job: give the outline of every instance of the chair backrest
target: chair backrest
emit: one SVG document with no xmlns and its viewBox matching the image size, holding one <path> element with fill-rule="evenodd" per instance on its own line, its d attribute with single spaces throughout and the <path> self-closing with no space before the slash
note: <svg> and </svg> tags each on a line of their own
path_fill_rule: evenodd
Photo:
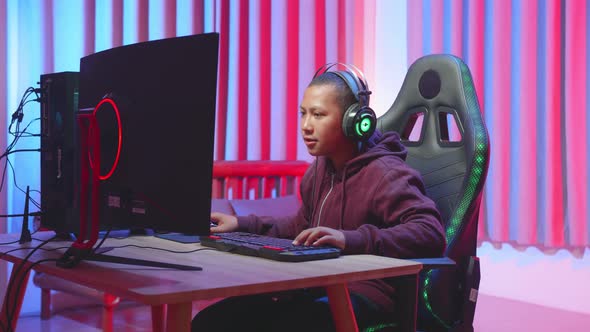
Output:
<svg viewBox="0 0 590 332">
<path fill-rule="evenodd" d="M 486 178 L 489 156 L 489 139 L 483 120 L 470 71 L 462 60 L 452 55 L 438 54 L 425 56 L 414 62 L 410 67 L 397 97 L 390 109 L 378 119 L 379 131 L 397 131 L 408 150 L 407 163 L 421 173 L 428 196 L 434 200 L 443 218 L 445 225 L 447 244 L 445 255 L 459 263 L 459 269 L 463 269 L 469 257 L 475 256 L 478 218 L 483 186 Z M 434 326 L 446 326 L 453 323 L 458 314 L 451 309 L 458 306 L 455 292 L 461 279 L 455 271 L 448 273 L 443 270 L 435 270 L 422 276 L 422 286 L 419 303 L 420 309 L 419 323 L 429 319 Z"/>
</svg>

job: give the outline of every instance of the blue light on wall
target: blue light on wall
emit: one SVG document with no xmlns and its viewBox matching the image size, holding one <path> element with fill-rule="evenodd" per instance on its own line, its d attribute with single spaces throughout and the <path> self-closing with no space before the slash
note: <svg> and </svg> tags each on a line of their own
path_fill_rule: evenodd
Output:
<svg viewBox="0 0 590 332">
<path fill-rule="evenodd" d="M 165 37 L 164 15 L 162 15 L 164 8 L 165 4 L 163 0 L 150 0 L 149 3 L 149 36 L 149 40 L 161 39 Z"/>
<path fill-rule="evenodd" d="M 129 44 L 136 43 L 138 39 L 137 30 L 137 9 L 138 7 L 137 0 L 128 0 L 123 2 L 123 44 L 125 45 Z"/>
<path fill-rule="evenodd" d="M 95 51 L 97 52 L 105 50 L 111 48 L 113 44 L 113 40 L 112 36 L 113 30 L 112 18 L 113 14 L 112 1 L 96 1 L 95 28 Z"/>
</svg>

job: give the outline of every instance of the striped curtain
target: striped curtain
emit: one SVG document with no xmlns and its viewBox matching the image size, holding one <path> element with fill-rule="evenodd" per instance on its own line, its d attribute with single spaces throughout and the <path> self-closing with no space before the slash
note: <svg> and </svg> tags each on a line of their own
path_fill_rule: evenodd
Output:
<svg viewBox="0 0 590 332">
<path fill-rule="evenodd" d="M 478 235 L 480 241 L 508 242 L 520 245 L 533 245 L 548 248 L 582 248 L 590 245 L 590 221 L 587 208 L 590 204 L 588 168 L 590 152 L 589 121 L 587 96 L 589 92 L 588 40 L 589 39 L 588 0 L 493 0 L 421 0 L 408 2 L 408 63 L 422 55 L 432 53 L 451 53 L 462 57 L 471 69 L 491 140 L 491 159 Z"/>
</svg>

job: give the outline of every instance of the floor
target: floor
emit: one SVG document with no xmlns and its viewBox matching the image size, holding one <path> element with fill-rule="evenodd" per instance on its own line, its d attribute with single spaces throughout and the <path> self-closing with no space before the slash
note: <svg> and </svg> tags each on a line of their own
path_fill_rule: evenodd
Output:
<svg viewBox="0 0 590 332">
<path fill-rule="evenodd" d="M 590 322 L 590 315 L 561 310 L 503 298 L 480 294 L 477 305 L 474 327 L 476 332 L 508 332 L 515 331 L 548 332 L 562 331 L 577 332 L 585 332 L 589 330 Z M 50 320 L 42 321 L 39 316 L 35 315 L 20 318 L 17 327 L 17 332 L 42 331 L 66 331 L 89 332 L 101 331 L 101 308 L 98 304 L 80 302 L 80 298 L 60 293 L 53 296 L 54 314 Z M 121 302 L 115 310 L 114 317 L 114 331 L 151 331 L 151 312 L 149 307 L 130 302 Z M 196 313 L 204 304 L 199 303 L 194 303 L 192 312 Z"/>
</svg>

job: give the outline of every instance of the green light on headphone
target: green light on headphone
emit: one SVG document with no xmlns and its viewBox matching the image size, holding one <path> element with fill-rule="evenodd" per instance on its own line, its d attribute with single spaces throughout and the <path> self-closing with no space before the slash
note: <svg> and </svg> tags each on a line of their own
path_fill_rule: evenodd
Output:
<svg viewBox="0 0 590 332">
<path fill-rule="evenodd" d="M 372 122 L 370 118 L 366 117 L 359 122 L 357 122 L 355 130 L 356 130 L 358 136 L 365 136 L 363 135 L 370 131 L 372 124 Z"/>
</svg>

